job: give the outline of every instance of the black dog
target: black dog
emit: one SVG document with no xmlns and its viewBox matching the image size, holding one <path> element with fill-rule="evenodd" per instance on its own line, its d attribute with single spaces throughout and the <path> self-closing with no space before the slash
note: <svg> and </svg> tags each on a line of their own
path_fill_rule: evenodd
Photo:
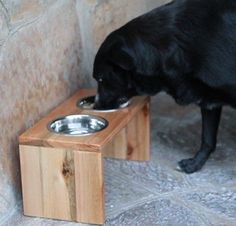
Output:
<svg viewBox="0 0 236 226">
<path fill-rule="evenodd" d="M 216 147 L 218 129 L 223 105 L 229 105 L 236 108 L 236 0 L 176 0 L 135 19 L 110 34 L 99 49 L 94 62 L 94 77 L 98 83 L 98 93 L 95 108 L 104 108 L 117 107 L 135 95 L 154 95 L 161 91 L 165 91 L 173 97 L 178 104 L 185 105 L 194 103 L 201 107 L 202 119 L 202 141 L 201 148 L 193 158 L 180 161 L 179 166 L 185 173 L 191 173 L 200 170 Z"/>
</svg>

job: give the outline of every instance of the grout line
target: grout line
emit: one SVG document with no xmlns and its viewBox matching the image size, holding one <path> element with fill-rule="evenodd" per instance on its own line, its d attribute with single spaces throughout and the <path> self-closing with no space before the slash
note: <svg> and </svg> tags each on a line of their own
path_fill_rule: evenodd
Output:
<svg viewBox="0 0 236 226">
<path fill-rule="evenodd" d="M 215 220 L 216 218 L 221 219 L 225 221 L 235 221 L 235 218 L 233 218 L 224 214 L 225 213 L 220 213 L 203 205 L 201 203 L 188 200 L 187 200 L 183 197 L 181 200 L 180 197 L 177 195 L 173 195 L 171 201 L 175 200 L 174 201 L 174 202 L 181 203 L 181 206 L 183 206 L 187 208 L 192 210 L 195 213 L 201 217 L 202 216 L 203 216 L 208 219 L 210 218 L 212 220 L 210 221 L 211 223 L 213 219 Z M 202 220 L 204 220 L 203 218 Z M 199 214 L 200 212 L 200 215 Z"/>
<path fill-rule="evenodd" d="M 7 27 L 10 34 L 11 29 L 10 16 L 9 12 L 7 8 L 2 1 L 3 0 L 0 0 L 0 7 L 1 5 L 4 11 L 5 11 L 4 15 L 6 22 Z"/>
<path fill-rule="evenodd" d="M 22 202 L 22 200 L 19 200 L 15 205 L 10 211 L 10 213 L 5 216 L 4 215 L 1 219 L 0 217 L 0 226 L 6 226 L 6 224 L 11 218 L 14 214 L 16 214 Z"/>
<path fill-rule="evenodd" d="M 147 197 L 144 197 L 136 201 L 131 201 L 127 206 L 127 203 L 125 203 L 121 205 L 116 209 L 112 210 L 106 210 L 107 218 L 110 219 L 114 218 L 116 217 L 124 212 L 128 211 L 137 207 L 143 205 L 147 203 L 149 203 L 158 199 L 155 195 L 151 195 Z"/>
</svg>

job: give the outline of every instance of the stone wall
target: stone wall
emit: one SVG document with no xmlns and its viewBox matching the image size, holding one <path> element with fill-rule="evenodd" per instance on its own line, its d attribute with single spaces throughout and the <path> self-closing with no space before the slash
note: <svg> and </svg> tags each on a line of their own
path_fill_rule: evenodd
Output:
<svg viewBox="0 0 236 226">
<path fill-rule="evenodd" d="M 18 145 L 17 136 L 33 124 L 54 107 L 64 100 L 76 90 L 81 87 L 94 85 L 91 75 L 93 59 L 98 47 L 108 33 L 117 28 L 131 19 L 166 1 L 150 0 L 61 0 L 0 0 L 0 107 L 1 111 L 0 118 L 0 224 L 9 217 L 21 200 Z"/>
<path fill-rule="evenodd" d="M 17 204 L 21 197 L 20 188 L 20 179 L 17 136 L 51 109 L 62 101 L 78 88 L 80 81 L 79 75 L 82 73 L 80 65 L 80 55 L 81 51 L 80 32 L 74 1 L 12 1 L 6 0 L 0 2 L 1 19 L 0 26 L 2 26 L 1 32 L 0 63 L 0 95 L 1 99 L 0 104 L 1 113 L 0 118 L 0 217 L 0 223 Z"/>
<path fill-rule="evenodd" d="M 144 13 L 169 1 L 170 0 L 105 0 L 77 0 L 77 10 L 80 21 L 82 43 L 83 47 L 83 56 L 82 67 L 85 74 L 86 81 L 84 81 L 87 86 L 94 85 L 93 81 L 91 77 L 93 62 L 94 57 L 100 44 L 111 31 L 118 28 L 123 25 L 130 20 Z"/>
</svg>

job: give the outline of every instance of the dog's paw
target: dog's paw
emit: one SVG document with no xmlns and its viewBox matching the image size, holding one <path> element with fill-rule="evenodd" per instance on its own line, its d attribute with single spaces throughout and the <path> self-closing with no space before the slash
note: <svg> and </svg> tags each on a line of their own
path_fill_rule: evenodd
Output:
<svg viewBox="0 0 236 226">
<path fill-rule="evenodd" d="M 201 169 L 201 165 L 200 167 L 199 164 L 197 164 L 195 159 L 185 159 L 179 162 L 178 163 L 178 167 L 176 169 L 179 171 L 186 172 L 184 173 L 190 174 L 195 172 Z"/>
</svg>

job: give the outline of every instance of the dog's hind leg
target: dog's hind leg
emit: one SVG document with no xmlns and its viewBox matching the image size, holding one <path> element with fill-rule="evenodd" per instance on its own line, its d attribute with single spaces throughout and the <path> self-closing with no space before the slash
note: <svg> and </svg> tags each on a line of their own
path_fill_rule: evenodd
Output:
<svg viewBox="0 0 236 226">
<path fill-rule="evenodd" d="M 189 159 L 185 159 L 179 162 L 178 165 L 178 169 L 186 173 L 193 173 L 201 169 L 209 157 L 211 153 L 215 150 L 217 141 L 217 136 L 220 119 L 221 117 L 222 107 L 221 107 L 210 110 L 202 108 L 201 110 L 202 116 L 202 142 L 200 150 L 198 151 L 194 157 L 194 158 Z"/>
</svg>

